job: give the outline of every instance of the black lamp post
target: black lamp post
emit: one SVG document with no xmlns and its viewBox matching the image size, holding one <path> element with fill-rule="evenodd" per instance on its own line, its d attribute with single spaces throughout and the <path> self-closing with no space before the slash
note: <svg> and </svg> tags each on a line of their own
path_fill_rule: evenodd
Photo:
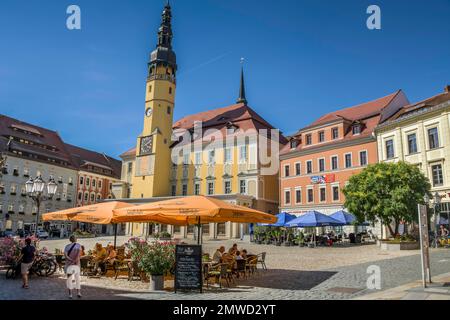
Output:
<svg viewBox="0 0 450 320">
<path fill-rule="evenodd" d="M 56 193 L 57 189 L 57 185 L 52 177 L 51 177 L 49 182 L 47 183 L 43 180 L 41 176 L 39 176 L 35 179 L 30 178 L 25 184 L 26 190 L 27 195 L 32 199 L 37 208 L 35 233 L 37 233 L 39 223 L 40 213 L 40 207 L 42 202 L 47 201 L 53 198 Z M 44 194 L 45 187 L 47 187 L 47 194 Z"/>
<path fill-rule="evenodd" d="M 435 243 L 435 247 L 438 248 L 438 243 L 437 238 L 439 219 L 439 209 L 441 202 L 441 198 L 438 192 L 436 192 L 434 196 L 434 228 L 436 240 Z"/>
</svg>

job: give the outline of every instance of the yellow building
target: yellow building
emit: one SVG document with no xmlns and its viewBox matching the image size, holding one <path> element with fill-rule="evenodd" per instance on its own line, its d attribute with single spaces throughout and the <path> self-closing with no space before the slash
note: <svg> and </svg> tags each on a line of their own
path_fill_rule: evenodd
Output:
<svg viewBox="0 0 450 320">
<path fill-rule="evenodd" d="M 239 98 L 235 104 L 225 107 L 187 116 L 173 124 L 173 115 L 177 68 L 175 54 L 172 49 L 171 9 L 168 4 L 163 11 L 161 26 L 158 33 L 158 48 L 151 54 L 147 83 L 146 104 L 143 130 L 137 141 L 137 146 L 121 155 L 123 163 L 122 182 L 114 185 L 113 190 L 116 198 L 130 198 L 129 202 L 143 202 L 156 201 L 170 197 L 179 197 L 191 195 L 210 195 L 237 204 L 252 207 L 276 215 L 278 206 L 278 154 L 281 146 L 287 142 L 283 136 L 246 104 L 244 74 L 242 69 Z M 215 238 L 219 237 L 238 238 L 248 233 L 248 226 L 229 223 L 202 226 L 205 237 Z M 194 227 L 183 227 L 161 226 L 157 231 L 165 230 L 179 237 L 190 237 L 194 235 Z M 153 226 L 140 224 L 129 224 L 128 235 L 141 236 L 154 232 Z"/>
<path fill-rule="evenodd" d="M 440 205 L 441 217 L 437 223 L 448 224 L 450 213 L 450 162 L 446 159 L 450 159 L 450 86 L 446 86 L 445 92 L 420 102 L 413 104 L 404 107 L 387 122 L 377 127 L 376 131 L 377 137 L 379 162 L 391 162 L 404 161 L 417 165 L 430 180 L 433 194 L 438 193 L 442 199 L 442 204 Z"/>
</svg>

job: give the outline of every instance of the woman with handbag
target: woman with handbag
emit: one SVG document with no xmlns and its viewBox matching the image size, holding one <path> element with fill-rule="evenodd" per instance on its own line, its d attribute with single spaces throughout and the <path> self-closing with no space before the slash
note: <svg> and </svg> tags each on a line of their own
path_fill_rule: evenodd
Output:
<svg viewBox="0 0 450 320">
<path fill-rule="evenodd" d="M 76 288 L 78 298 L 81 298 L 81 273 L 80 266 L 81 246 L 77 242 L 76 237 L 72 235 L 70 238 L 71 243 L 66 246 L 64 252 L 66 262 L 65 267 L 65 272 L 67 276 L 67 288 L 69 291 L 69 298 L 72 299 L 72 291 Z"/>
</svg>

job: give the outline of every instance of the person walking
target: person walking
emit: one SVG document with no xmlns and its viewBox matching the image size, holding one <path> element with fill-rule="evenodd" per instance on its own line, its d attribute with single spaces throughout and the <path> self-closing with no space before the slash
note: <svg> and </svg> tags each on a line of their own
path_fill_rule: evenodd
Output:
<svg viewBox="0 0 450 320">
<path fill-rule="evenodd" d="M 66 246 L 64 252 L 65 260 L 66 258 L 65 270 L 67 277 L 67 288 L 69 292 L 69 298 L 71 299 L 73 298 L 72 293 L 74 289 L 76 289 L 78 298 L 82 298 L 81 291 L 81 276 L 80 263 L 81 249 L 81 245 L 77 243 L 77 238 L 73 235 L 69 238 L 71 243 Z"/>
<path fill-rule="evenodd" d="M 25 241 L 25 246 L 22 248 L 20 257 L 19 258 L 19 262 L 21 259 L 21 272 L 23 283 L 22 288 L 27 289 L 29 289 L 29 282 L 28 275 L 34 261 L 36 248 L 30 244 L 32 243 L 31 238 L 26 238 Z"/>
</svg>

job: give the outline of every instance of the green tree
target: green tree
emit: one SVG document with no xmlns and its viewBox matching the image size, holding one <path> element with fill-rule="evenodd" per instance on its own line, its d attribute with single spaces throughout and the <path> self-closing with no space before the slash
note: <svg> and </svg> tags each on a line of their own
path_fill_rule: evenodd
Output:
<svg viewBox="0 0 450 320">
<path fill-rule="evenodd" d="M 396 163 L 380 163 L 368 166 L 359 174 L 350 177 L 349 184 L 342 190 L 346 198 L 345 207 L 356 216 L 359 222 L 367 221 L 373 223 L 379 221 L 388 227 L 390 234 L 394 237 L 398 232 L 399 225 L 401 221 L 408 223 L 416 220 L 418 203 L 424 204 L 424 198 L 427 193 L 430 197 L 431 186 L 428 180 L 417 166 L 402 162 Z"/>
</svg>

